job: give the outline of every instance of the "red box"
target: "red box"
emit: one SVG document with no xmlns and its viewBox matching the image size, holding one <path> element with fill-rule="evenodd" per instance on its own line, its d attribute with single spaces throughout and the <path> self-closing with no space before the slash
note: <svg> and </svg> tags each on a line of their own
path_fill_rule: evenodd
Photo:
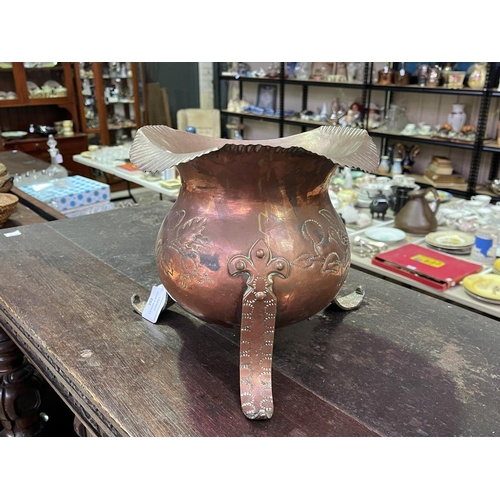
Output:
<svg viewBox="0 0 500 500">
<path fill-rule="evenodd" d="M 391 271 L 442 291 L 457 285 L 465 276 L 476 273 L 483 270 L 483 265 L 473 263 L 439 252 L 414 244 L 407 244 L 396 249 L 378 254 L 372 258 L 372 264 Z"/>
</svg>

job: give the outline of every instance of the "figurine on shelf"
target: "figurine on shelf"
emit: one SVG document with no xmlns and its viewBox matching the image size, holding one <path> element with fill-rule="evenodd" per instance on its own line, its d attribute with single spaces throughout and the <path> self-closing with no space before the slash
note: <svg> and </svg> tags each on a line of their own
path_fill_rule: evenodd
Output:
<svg viewBox="0 0 500 500">
<path fill-rule="evenodd" d="M 287 62 L 286 65 L 286 77 L 291 79 L 295 79 L 296 78 L 295 71 L 295 67 L 297 63 L 298 62 Z"/>
<path fill-rule="evenodd" d="M 362 108 L 361 104 L 354 102 L 350 107 L 350 108 L 345 116 L 339 120 L 339 124 L 345 127 L 356 127 L 361 126 L 363 114 L 362 113 Z"/>
<path fill-rule="evenodd" d="M 370 129 L 374 129 L 379 127 L 381 122 L 381 118 L 380 109 L 378 105 L 374 103 L 370 103 L 369 107 L 368 118 L 368 128 Z"/>
<path fill-rule="evenodd" d="M 406 70 L 404 61 L 403 63 L 401 61 L 399 70 L 395 71 L 394 72 L 394 83 L 401 86 L 410 84 L 410 73 Z"/>
<path fill-rule="evenodd" d="M 393 70 L 388 66 L 390 65 L 384 65 L 384 66 L 379 72 L 378 70 L 378 75 L 377 84 L 380 85 L 390 85 L 394 84 L 394 74 Z"/>
<path fill-rule="evenodd" d="M 279 78 L 280 74 L 280 67 L 279 63 L 273 62 L 271 62 L 267 70 L 266 77 L 271 78 Z"/>
<path fill-rule="evenodd" d="M 405 144 L 397 143 L 396 149 L 399 155 L 403 158 L 402 165 L 403 173 L 411 173 L 412 168 L 414 164 L 416 157 L 420 151 L 420 147 L 417 145 L 409 146 L 403 145 Z"/>
<path fill-rule="evenodd" d="M 487 63 L 475 63 L 467 70 L 468 76 L 467 84 L 470 88 L 478 90 L 483 90 L 486 82 L 487 67 Z"/>
<path fill-rule="evenodd" d="M 338 98 L 334 98 L 331 105 L 331 113 L 329 117 L 328 119 L 327 117 L 327 122 L 332 125 L 338 125 L 340 120 L 347 112 L 344 107 L 340 102 Z"/>
<path fill-rule="evenodd" d="M 312 67 L 312 63 L 310 62 L 298 62 L 295 66 L 295 73 L 296 79 L 302 80 L 306 80 L 309 79 L 311 73 Z"/>
</svg>

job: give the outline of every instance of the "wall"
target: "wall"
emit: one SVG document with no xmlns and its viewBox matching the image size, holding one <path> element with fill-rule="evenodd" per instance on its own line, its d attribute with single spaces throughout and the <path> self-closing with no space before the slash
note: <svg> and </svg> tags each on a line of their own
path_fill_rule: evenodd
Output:
<svg viewBox="0 0 500 500">
<path fill-rule="evenodd" d="M 146 83 L 157 82 L 167 90 L 173 127 L 176 128 L 177 124 L 176 114 L 179 109 L 192 108 L 200 108 L 199 67 L 197 62 L 145 62 L 144 65 Z"/>
</svg>

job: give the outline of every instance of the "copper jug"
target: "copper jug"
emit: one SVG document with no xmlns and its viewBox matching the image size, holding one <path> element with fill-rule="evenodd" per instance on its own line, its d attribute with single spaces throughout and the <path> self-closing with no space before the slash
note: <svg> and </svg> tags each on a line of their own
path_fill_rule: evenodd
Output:
<svg viewBox="0 0 500 500">
<path fill-rule="evenodd" d="M 171 297 L 188 312 L 209 323 L 240 327 L 240 390 L 242 411 L 248 419 L 266 419 L 272 416 L 271 367 L 275 328 L 308 319 L 331 303 L 345 281 L 350 263 L 349 239 L 345 227 L 332 205 L 328 192 L 329 179 L 339 164 L 372 172 L 377 169 L 379 156 L 375 145 L 364 129 L 324 126 L 308 132 L 278 139 L 257 141 L 220 139 L 191 134 L 159 125 L 139 128 L 131 149 L 130 160 L 141 170 L 158 172 L 174 166 L 179 170 L 182 184 L 177 200 L 160 227 L 156 247 L 156 259 L 160 279 Z"/>
<path fill-rule="evenodd" d="M 409 199 L 395 217 L 394 226 L 399 229 L 411 234 L 425 234 L 436 231 L 438 224 L 436 215 L 440 202 L 439 195 L 434 187 L 430 187 L 425 189 L 419 189 L 408 193 Z M 432 209 L 429 202 L 426 198 L 428 192 L 433 193 L 434 199 L 432 202 Z"/>
</svg>

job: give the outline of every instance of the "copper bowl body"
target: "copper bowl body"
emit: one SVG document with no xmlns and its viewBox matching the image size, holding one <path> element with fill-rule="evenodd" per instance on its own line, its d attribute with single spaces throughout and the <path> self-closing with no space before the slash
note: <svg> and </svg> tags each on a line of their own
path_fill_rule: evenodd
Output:
<svg viewBox="0 0 500 500">
<path fill-rule="evenodd" d="M 372 172 L 378 167 L 378 152 L 365 131 L 326 127 L 294 136 L 252 144 L 248 142 L 206 138 L 160 126 L 148 126 L 138 131 L 130 155 L 132 162 L 144 171 L 158 171 L 177 166 L 182 182 L 177 200 L 161 225 L 156 244 L 156 257 L 160 279 L 171 297 L 186 310 L 206 322 L 229 326 L 240 325 L 240 394 L 242 411 L 248 419 L 269 419 L 274 411 L 271 375 L 275 328 L 310 318 L 332 302 L 346 279 L 350 262 L 349 238 L 342 221 L 332 206 L 328 192 L 329 179 L 338 164 L 355 165 Z"/>
<path fill-rule="evenodd" d="M 267 146 L 226 145 L 222 148 L 178 166 L 183 181 L 177 201 L 162 223 L 157 240 L 156 255 L 160 279 L 174 300 L 191 313 L 207 322 L 230 326 L 241 324 L 241 306 L 248 276 L 246 272 L 230 274 L 230 261 L 237 255 L 250 257 L 251 248 L 260 240 L 264 246 L 266 265 L 274 262 L 287 273 L 271 273 L 266 278 L 277 299 L 276 326 L 282 326 L 303 320 L 315 314 L 331 302 L 346 279 L 350 261 L 349 240 L 344 225 L 332 206 L 328 193 L 329 178 L 336 166 L 331 160 L 298 147 L 285 149 Z"/>
</svg>

